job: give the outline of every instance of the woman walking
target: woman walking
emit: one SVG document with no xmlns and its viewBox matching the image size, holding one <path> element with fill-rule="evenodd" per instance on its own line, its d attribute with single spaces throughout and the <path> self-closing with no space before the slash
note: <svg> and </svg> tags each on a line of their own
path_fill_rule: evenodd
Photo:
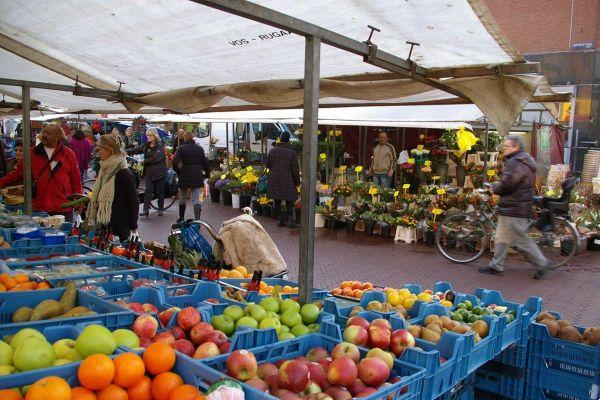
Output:
<svg viewBox="0 0 600 400">
<path fill-rule="evenodd" d="M 88 206 L 86 217 L 86 225 L 96 230 L 104 228 L 108 230 L 122 241 L 128 239 L 131 232 L 137 230 L 138 214 L 139 207 L 134 176 L 128 167 L 120 135 L 110 134 L 101 136 L 97 146 L 97 150 L 100 161 L 100 171 L 92 191 L 92 198 Z"/>
<path fill-rule="evenodd" d="M 281 227 L 286 225 L 291 228 L 298 227 L 292 218 L 293 205 L 297 198 L 297 187 L 300 186 L 299 163 L 297 154 L 295 149 L 289 142 L 290 137 L 289 133 L 285 132 L 280 135 L 280 143 L 275 144 L 268 154 L 268 158 L 266 166 L 270 170 L 267 187 L 267 196 L 274 201 L 275 212 L 279 214 L 280 221 L 278 225 Z M 281 202 L 285 200 L 286 208 L 286 214 L 281 212 Z"/>
<path fill-rule="evenodd" d="M 184 141 L 178 148 L 173 159 L 173 168 L 178 175 L 179 197 L 179 217 L 177 222 L 181 222 L 185 220 L 186 202 L 186 193 L 187 189 L 191 189 L 191 199 L 193 206 L 195 220 L 199 220 L 201 215 L 201 197 L 203 192 L 204 182 L 205 178 L 209 176 L 210 172 L 209 164 L 202 147 L 196 144 L 194 140 L 194 134 L 191 132 L 185 132 L 183 136 Z"/>
<path fill-rule="evenodd" d="M 158 133 L 153 127 L 146 132 L 147 142 L 132 149 L 127 150 L 127 154 L 144 154 L 143 166 L 144 164 L 143 176 L 145 184 L 145 191 L 143 212 L 138 215 L 148 217 L 150 206 L 154 190 L 157 194 L 158 208 L 158 216 L 162 216 L 164 208 L 164 193 L 167 171 L 165 152 Z"/>
<path fill-rule="evenodd" d="M 77 159 L 80 172 L 81 180 L 84 180 L 92 158 L 93 147 L 86 138 L 84 132 L 81 130 L 77 129 L 73 136 L 70 140 L 70 145 Z"/>
</svg>

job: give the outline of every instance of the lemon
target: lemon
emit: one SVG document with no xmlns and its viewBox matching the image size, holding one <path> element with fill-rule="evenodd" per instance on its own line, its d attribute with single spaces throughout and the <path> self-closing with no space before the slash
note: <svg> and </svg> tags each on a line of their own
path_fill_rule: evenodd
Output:
<svg viewBox="0 0 600 400">
<path fill-rule="evenodd" d="M 408 299 L 407 297 L 403 303 L 403 307 L 408 310 L 412 309 L 413 306 L 416 300 L 416 298 L 414 298 L 408 297 Z"/>
<path fill-rule="evenodd" d="M 401 297 L 406 298 L 411 294 L 409 290 L 405 288 L 404 288 L 400 290 L 399 290 L 398 294 L 399 293 Z"/>
<path fill-rule="evenodd" d="M 387 300 L 392 306 L 396 306 L 402 303 L 402 297 L 400 296 L 398 292 L 390 292 L 387 296 Z"/>
<path fill-rule="evenodd" d="M 431 302 L 432 300 L 432 295 L 428 293 L 422 292 L 424 293 L 420 293 L 417 297 L 417 299 L 422 301 L 425 302 Z"/>
<path fill-rule="evenodd" d="M 451 308 L 453 307 L 453 303 L 447 300 L 443 300 L 438 303 L 446 307 Z"/>
</svg>

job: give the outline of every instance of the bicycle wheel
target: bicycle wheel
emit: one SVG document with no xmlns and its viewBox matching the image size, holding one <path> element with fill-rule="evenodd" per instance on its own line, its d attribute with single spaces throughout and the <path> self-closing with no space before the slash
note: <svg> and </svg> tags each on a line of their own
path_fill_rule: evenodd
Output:
<svg viewBox="0 0 600 400">
<path fill-rule="evenodd" d="M 489 240 L 489 233 L 484 225 L 475 214 L 469 213 L 456 213 L 445 218 L 439 223 L 436 238 L 436 243 L 439 250 L 444 257 L 450 261 L 456 263 L 469 263 L 481 257 L 487 247 Z"/>
<path fill-rule="evenodd" d="M 546 232 L 540 231 L 536 226 L 535 220 L 531 222 L 528 232 L 529 237 L 539 246 L 544 256 L 552 262 L 551 268 L 556 268 L 564 265 L 576 254 L 578 245 L 577 232 L 574 226 L 562 217 L 555 217 L 555 227 L 552 231 Z"/>
<path fill-rule="evenodd" d="M 170 208 L 175 202 L 178 196 L 174 195 L 173 196 L 167 197 L 165 195 L 164 201 L 164 205 L 163 209 L 166 210 Z M 156 198 L 156 195 L 153 195 L 153 199 L 150 204 L 152 209 L 156 210 L 160 209 L 158 207 L 158 202 Z"/>
</svg>

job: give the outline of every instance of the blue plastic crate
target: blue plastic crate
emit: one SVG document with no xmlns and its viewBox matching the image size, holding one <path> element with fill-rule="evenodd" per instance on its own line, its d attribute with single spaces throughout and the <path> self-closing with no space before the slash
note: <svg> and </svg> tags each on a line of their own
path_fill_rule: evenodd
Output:
<svg viewBox="0 0 600 400">
<path fill-rule="evenodd" d="M 436 399 L 438 400 L 474 400 L 475 398 L 474 373 L 466 378 L 450 390 L 445 393 Z"/>
<path fill-rule="evenodd" d="M 199 305 L 209 304 L 206 300 L 213 299 L 219 303 L 237 304 L 243 307 L 247 305 L 236 301 L 227 299 L 222 296 L 221 287 L 217 282 L 199 281 L 198 283 L 192 292 L 186 295 L 166 295 L 166 302 L 171 305 L 182 308 L 191 306 L 195 307 Z"/>
<path fill-rule="evenodd" d="M 42 242 L 45 246 L 50 245 L 55 245 L 66 244 L 67 235 L 63 232 L 55 228 L 41 228 L 39 236 Z"/>
<path fill-rule="evenodd" d="M 133 312 L 113 303 L 108 302 L 93 295 L 79 290 L 78 289 L 76 306 L 85 306 L 98 314 L 86 316 L 69 318 L 60 318 L 37 321 L 31 321 L 19 323 L 12 323 L 12 314 L 20 307 L 25 306 L 33 308 L 44 300 L 50 299 L 59 300 L 66 289 L 63 288 L 38 291 L 16 292 L 10 293 L 6 292 L 0 293 L 0 335 L 3 336 L 15 333 L 24 328 L 32 328 L 41 330 L 49 326 L 54 326 L 73 325 L 82 322 L 96 322 L 105 326 L 111 330 L 132 325 L 134 320 L 134 316 Z"/>
<path fill-rule="evenodd" d="M 249 349 L 255 356 L 259 363 L 268 362 L 274 363 L 283 359 L 290 359 L 304 355 L 311 349 L 315 347 L 323 347 L 330 352 L 340 341 L 323 335 L 311 334 L 302 337 L 276 343 L 272 345 Z M 365 398 L 369 400 L 382 400 L 388 398 L 395 400 L 420 399 L 424 372 L 423 368 L 395 359 L 391 376 L 403 376 L 400 381 Z M 201 365 L 206 366 L 202 389 L 206 389 L 210 384 L 227 377 L 225 374 L 227 355 L 200 360 Z M 247 400 L 266 399 L 273 400 L 277 398 L 259 391 L 242 383 Z M 361 356 L 366 355 L 366 350 L 361 348 Z M 405 393 L 401 393 L 403 388 L 407 388 Z"/>
<path fill-rule="evenodd" d="M 12 269 L 18 269 L 31 270 L 39 273 L 44 276 L 44 271 L 49 270 L 57 266 L 85 264 L 90 266 L 91 269 L 99 272 L 118 271 L 142 268 L 148 268 L 148 266 L 136 262 L 112 255 L 105 254 L 101 255 L 86 255 L 79 257 L 72 257 L 67 259 L 63 258 L 57 258 L 31 261 L 13 262 L 6 263 Z"/>
<path fill-rule="evenodd" d="M 298 282 L 277 278 L 263 278 L 262 281 L 268 285 L 273 286 L 278 285 L 282 287 L 286 285 L 293 287 L 299 287 Z M 246 290 L 243 284 L 247 284 L 251 282 L 251 279 L 236 279 L 224 278 L 219 281 L 225 284 L 240 289 Z M 312 297 L 313 295 L 313 300 L 323 299 L 329 295 L 328 291 L 316 288 L 313 288 Z M 253 298 L 249 298 L 249 301 L 259 301 L 264 298 L 268 297 L 268 295 L 263 295 L 256 293 L 257 294 L 252 294 Z M 281 293 L 282 298 L 289 298 L 298 297 L 298 293 L 291 293 L 287 294 Z"/>
<path fill-rule="evenodd" d="M 349 315 L 353 308 L 359 305 L 365 309 L 366 309 L 369 302 L 374 301 L 385 302 L 387 298 L 386 294 L 382 291 L 377 290 L 375 291 L 370 291 L 364 292 L 363 296 L 358 304 L 348 304 L 347 300 L 345 304 L 341 305 L 338 298 L 332 297 L 328 297 L 324 299 L 324 309 L 325 311 L 334 315 L 337 323 L 343 328 L 346 324 L 349 318 Z M 389 320 L 392 317 L 398 314 L 395 312 L 385 312 L 371 311 L 377 314 L 379 318 L 384 318 Z"/>
<path fill-rule="evenodd" d="M 566 382 L 572 377 L 577 378 L 591 379 L 595 384 L 600 384 L 600 343 L 594 347 L 580 343 L 576 343 L 552 337 L 548 331 L 546 325 L 535 322 L 530 324 L 530 338 L 528 359 L 529 369 L 555 371 L 563 375 Z M 561 314 L 556 313 L 551 313 L 559 319 Z M 577 327 L 582 334 L 585 328 Z"/>
<path fill-rule="evenodd" d="M 528 351 L 527 345 L 521 345 L 516 343 L 503 350 L 500 354 L 496 356 L 495 360 L 505 365 L 520 368 L 525 368 L 526 366 Z"/>
<path fill-rule="evenodd" d="M 87 254 L 96 253 L 92 255 L 106 255 L 107 253 L 101 252 L 86 245 L 78 244 L 65 244 L 46 246 L 41 245 L 41 240 L 39 246 L 19 247 L 14 247 L 6 249 L 0 249 L 0 258 L 4 259 L 11 258 L 20 258 L 25 259 L 33 257 L 40 258 L 42 257 L 47 258 L 51 258 L 57 256 L 69 256 L 77 254 L 85 255 Z"/>
<path fill-rule="evenodd" d="M 600 397 L 600 387 L 599 383 L 588 378 L 584 378 L 547 368 L 539 369 L 529 367 L 526 380 L 527 384 L 525 391 L 526 393 L 526 399 L 538 400 L 543 399 L 558 399 L 581 400 L 598 400 Z"/>
<path fill-rule="evenodd" d="M 508 399 L 520 400 L 524 398 L 525 382 L 525 376 L 518 378 L 480 368 L 475 374 L 475 387 L 478 393 L 480 391 L 482 392 L 480 397 L 495 395 Z"/>
</svg>

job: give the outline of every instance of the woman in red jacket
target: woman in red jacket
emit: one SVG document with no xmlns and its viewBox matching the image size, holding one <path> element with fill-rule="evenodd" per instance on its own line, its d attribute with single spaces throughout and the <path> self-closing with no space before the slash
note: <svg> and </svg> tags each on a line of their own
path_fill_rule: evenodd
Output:
<svg viewBox="0 0 600 400">
<path fill-rule="evenodd" d="M 64 145 L 64 133 L 58 126 L 49 124 L 44 126 L 41 138 L 41 143 L 31 149 L 31 164 L 33 208 L 37 210 L 44 211 L 52 215 L 64 215 L 66 221 L 73 221 L 72 209 L 64 209 L 60 206 L 69 201 L 66 196 L 76 193 L 81 193 L 82 189 L 80 175 L 76 157 L 72 150 Z M 20 160 L 15 170 L 0 179 L 0 188 L 23 179 L 23 160 Z"/>
</svg>

